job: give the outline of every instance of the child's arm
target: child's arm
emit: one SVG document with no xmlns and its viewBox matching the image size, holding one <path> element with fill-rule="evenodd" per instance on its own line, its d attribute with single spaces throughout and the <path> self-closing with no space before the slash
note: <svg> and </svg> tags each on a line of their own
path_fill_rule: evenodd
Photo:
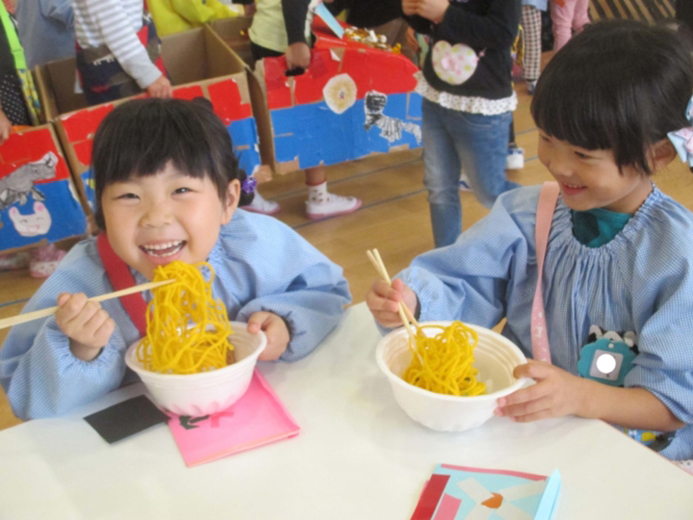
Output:
<svg viewBox="0 0 693 520">
<path fill-rule="evenodd" d="M 115 301 L 103 303 L 111 316 L 118 316 L 118 324 L 99 356 L 88 362 L 78 359 L 71 349 L 70 340 L 57 324 L 55 316 L 13 327 L 0 351 L 0 382 L 5 390 L 14 413 L 22 419 L 49 417 L 62 414 L 78 406 L 92 401 L 119 387 L 125 374 L 124 351 L 138 336 L 136 329 L 128 322 L 128 330 L 122 326 L 122 319 L 128 320 L 119 303 Z M 83 257 L 75 261 L 74 252 L 85 247 L 79 243 L 61 263 L 56 272 L 46 280 L 25 308 L 24 313 L 56 305 L 57 296 L 64 290 L 94 294 L 103 294 L 112 290 L 105 277 L 96 270 L 95 263 Z"/>
<path fill-rule="evenodd" d="M 555 366 L 542 362 L 532 361 L 516 368 L 513 375 L 518 378 L 527 377 L 537 380 L 536 384 L 498 400 L 496 415 L 509 417 L 516 422 L 530 422 L 536 420 L 573 414 L 581 417 L 600 419 L 613 424 L 632 429 L 643 429 L 659 431 L 672 431 L 682 427 L 686 424 L 678 419 L 661 400 L 644 388 L 619 388 L 575 376 Z"/>
<path fill-rule="evenodd" d="M 149 92 L 152 96 L 165 95 L 164 83 L 167 83 L 170 91 L 170 84 L 160 71 L 152 62 L 145 48 L 132 28 L 122 7 L 117 0 L 77 0 L 90 15 L 99 30 L 102 39 L 127 74 L 133 78 L 142 89 L 147 89 L 155 84 L 155 93 Z"/>
<path fill-rule="evenodd" d="M 270 313 L 280 318 L 285 325 L 290 337 L 287 348 L 280 358 L 285 361 L 299 360 L 309 354 L 341 320 L 345 307 L 351 300 L 348 285 L 341 268 L 332 262 L 294 231 L 274 219 L 239 212 L 229 227 L 229 232 L 222 235 L 221 244 L 225 265 L 214 265 L 220 282 L 231 290 L 241 303 L 235 310 L 226 299 L 231 319 L 249 322 L 258 313 Z"/>
<path fill-rule="evenodd" d="M 69 0 L 39 0 L 40 13 L 45 17 L 60 23 L 69 29 L 73 30 L 74 26 L 74 19 L 72 6 Z"/>
<path fill-rule="evenodd" d="M 12 124 L 5 114 L 2 109 L 2 105 L 0 102 L 0 146 L 9 138 L 12 128 Z"/>
<path fill-rule="evenodd" d="M 308 43 L 305 39 L 305 28 L 310 0 L 282 0 L 282 8 L 285 26 L 288 38 L 288 47 L 286 53 L 287 70 L 297 68 L 308 69 L 310 64 L 310 47 Z"/>
<path fill-rule="evenodd" d="M 532 193 L 527 190 L 515 190 L 501 195 L 488 215 L 462 234 L 454 245 L 425 253 L 414 259 L 409 267 L 395 276 L 414 292 L 419 302 L 419 321 L 460 320 L 489 328 L 495 326 L 506 315 L 506 292 L 509 280 L 514 278 L 513 285 L 536 283 L 528 267 L 528 256 L 534 252 L 528 250 L 529 239 L 534 233 L 533 213 L 536 209 L 538 187 Z"/>
</svg>

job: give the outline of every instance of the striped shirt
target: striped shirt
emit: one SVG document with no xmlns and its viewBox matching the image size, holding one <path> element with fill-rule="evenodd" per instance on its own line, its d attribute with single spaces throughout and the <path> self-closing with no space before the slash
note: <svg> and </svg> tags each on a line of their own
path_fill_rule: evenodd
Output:
<svg viewBox="0 0 693 520">
<path fill-rule="evenodd" d="M 106 45 L 125 72 L 135 80 L 142 89 L 147 88 L 162 75 L 160 70 L 152 63 L 146 49 L 136 33 L 143 27 L 144 0 L 72 0 L 74 12 L 74 23 L 77 42 L 81 48 L 96 48 L 102 45 Z"/>
</svg>

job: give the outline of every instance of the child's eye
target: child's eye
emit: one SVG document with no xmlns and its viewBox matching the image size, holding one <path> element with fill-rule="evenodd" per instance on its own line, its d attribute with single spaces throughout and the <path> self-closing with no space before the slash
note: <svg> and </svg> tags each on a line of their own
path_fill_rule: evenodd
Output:
<svg viewBox="0 0 693 520">
<path fill-rule="evenodd" d="M 589 159 L 592 157 L 582 152 L 576 151 L 575 152 L 576 156 L 582 159 Z"/>
<path fill-rule="evenodd" d="M 545 142 L 549 142 L 550 140 L 551 139 L 547 136 L 542 134 L 539 134 L 540 139 Z"/>
<path fill-rule="evenodd" d="M 174 194 L 182 194 L 192 192 L 192 191 L 190 188 L 186 187 L 182 187 L 177 189 L 174 191 Z"/>
<path fill-rule="evenodd" d="M 123 200 L 132 199 L 137 199 L 138 197 L 136 194 L 132 193 L 124 193 L 126 194 L 122 194 L 116 197 L 118 199 L 125 199 Z"/>
</svg>

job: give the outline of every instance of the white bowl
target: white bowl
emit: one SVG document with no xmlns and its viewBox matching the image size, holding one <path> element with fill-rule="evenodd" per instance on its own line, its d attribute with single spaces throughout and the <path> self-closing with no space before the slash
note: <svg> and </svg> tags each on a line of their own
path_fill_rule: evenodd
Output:
<svg viewBox="0 0 693 520">
<path fill-rule="evenodd" d="M 139 341 L 129 347 L 125 356 L 126 365 L 138 374 L 154 401 L 162 408 L 178 415 L 203 416 L 223 411 L 241 398 L 248 389 L 259 354 L 263 351 L 267 343 L 264 333 L 251 334 L 247 333 L 247 323 L 231 322 L 231 326 L 234 332 L 229 338 L 234 348 L 235 363 L 213 371 L 185 375 L 179 374 L 161 374 L 144 369 L 142 364 L 137 358 L 137 348 Z"/>
<path fill-rule="evenodd" d="M 479 342 L 474 351 L 475 361 L 473 365 L 478 369 L 477 379 L 486 385 L 486 393 L 478 396 L 464 397 L 439 394 L 416 387 L 404 381 L 401 377 L 411 362 L 413 354 L 409 348 L 407 331 L 403 328 L 393 331 L 381 339 L 376 350 L 377 363 L 389 380 L 397 403 L 412 419 L 429 428 L 440 431 L 459 432 L 479 426 L 492 417 L 497 404 L 497 399 L 521 388 L 528 379 L 515 379 L 513 373 L 514 367 L 528 362 L 521 350 L 506 338 L 488 329 L 472 325 L 467 325 L 478 333 Z M 451 322 L 441 321 L 422 323 L 422 325 L 437 325 L 448 326 Z M 426 333 L 432 337 L 439 331 L 427 329 Z"/>
</svg>

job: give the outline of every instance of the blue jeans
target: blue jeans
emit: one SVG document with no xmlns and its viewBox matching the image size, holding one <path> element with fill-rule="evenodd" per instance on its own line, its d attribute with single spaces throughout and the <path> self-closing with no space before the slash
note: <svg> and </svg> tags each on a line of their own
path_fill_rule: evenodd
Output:
<svg viewBox="0 0 693 520">
<path fill-rule="evenodd" d="M 461 232 L 462 211 L 459 193 L 459 182 L 462 166 L 469 179 L 470 186 L 478 200 L 486 207 L 492 206 L 498 196 L 504 192 L 520 186 L 505 179 L 505 171 L 510 125 L 512 112 L 491 116 L 456 111 L 445 108 L 424 98 L 422 102 L 424 163 L 425 171 L 424 183 L 427 188 L 435 246 L 441 247 L 453 244 Z"/>
</svg>

